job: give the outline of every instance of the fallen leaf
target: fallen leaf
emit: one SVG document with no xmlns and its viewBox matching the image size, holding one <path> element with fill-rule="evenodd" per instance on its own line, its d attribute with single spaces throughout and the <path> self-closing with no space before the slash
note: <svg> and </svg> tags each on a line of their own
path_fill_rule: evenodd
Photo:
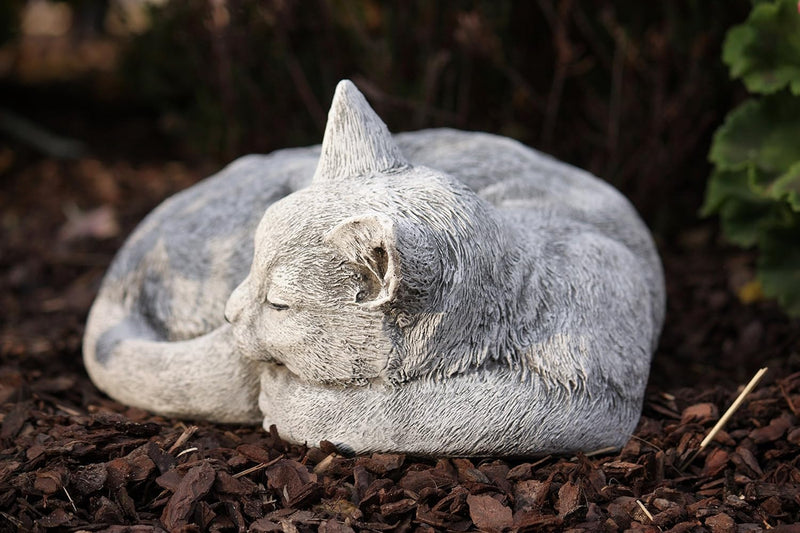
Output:
<svg viewBox="0 0 800 533">
<path fill-rule="evenodd" d="M 583 503 L 583 492 L 580 485 L 571 482 L 567 482 L 559 489 L 556 507 L 561 518 L 566 518 L 577 513 L 584 508 Z"/>
<path fill-rule="evenodd" d="M 368 457 L 357 458 L 356 464 L 361 465 L 372 473 L 382 476 L 400 468 L 403 464 L 405 460 L 405 455 L 399 454 L 387 454 L 375 453 Z"/>
<path fill-rule="evenodd" d="M 67 477 L 67 471 L 65 467 L 58 467 L 47 470 L 41 470 L 36 473 L 34 484 L 35 489 L 47 495 L 53 494 L 63 488 Z"/>
<path fill-rule="evenodd" d="M 724 449 L 715 449 L 706 457 L 704 469 L 704 474 L 709 477 L 714 477 L 722 471 L 729 462 L 729 455 Z"/>
<path fill-rule="evenodd" d="M 495 462 L 481 464 L 477 469 L 488 478 L 490 483 L 491 483 L 500 489 L 505 493 L 511 493 L 513 490 L 512 486 L 508 479 L 508 475 L 510 471 L 509 466 L 502 461 L 493 461 Z"/>
<path fill-rule="evenodd" d="M 773 418 L 767 426 L 755 429 L 750 432 L 749 436 L 755 443 L 759 444 L 767 442 L 773 442 L 781 438 L 792 425 L 794 421 L 794 417 L 789 413 L 784 413 L 778 417 Z"/>
<path fill-rule="evenodd" d="M 437 468 L 432 468 L 419 471 L 412 470 L 407 472 L 399 481 L 399 486 L 405 489 L 418 493 L 423 489 L 428 487 L 446 490 L 453 487 L 456 482 L 455 477 L 448 472 Z"/>
<path fill-rule="evenodd" d="M 452 460 L 453 464 L 456 466 L 458 473 L 458 478 L 460 482 L 475 483 L 481 483 L 488 484 L 490 479 L 482 472 L 474 467 L 473 463 L 467 459 L 456 458 Z"/>
<path fill-rule="evenodd" d="M 268 451 L 259 446 L 248 444 L 242 444 L 236 448 L 236 451 L 251 460 L 257 463 L 268 463 L 271 459 Z"/>
<path fill-rule="evenodd" d="M 469 515 L 476 527 L 483 531 L 500 531 L 505 528 L 510 527 L 513 523 L 513 514 L 511 509 L 489 495 L 469 495 L 467 498 L 467 503 L 469 507 Z"/>
<path fill-rule="evenodd" d="M 548 495 L 551 484 L 548 480 L 544 482 L 536 480 L 527 480 L 516 483 L 514 490 L 515 502 L 515 506 L 516 510 L 537 510 L 541 508 Z"/>
<path fill-rule="evenodd" d="M 160 519 L 166 528 L 172 530 L 187 524 L 196 502 L 205 496 L 210 490 L 215 479 L 215 473 L 213 468 L 208 462 L 204 462 L 190 469 L 183 478 L 165 507 Z"/>
<path fill-rule="evenodd" d="M 705 523 L 711 530 L 712 533 L 734 533 L 736 530 L 736 525 L 732 517 L 724 513 L 720 513 L 706 518 Z"/>
<path fill-rule="evenodd" d="M 717 406 L 711 403 L 700 403 L 690 406 L 683 410 L 681 417 L 681 424 L 696 423 L 704 424 L 708 422 L 719 420 L 719 412 Z"/>
<path fill-rule="evenodd" d="M 268 469 L 266 473 L 268 480 L 268 487 L 277 493 L 288 508 L 308 503 L 319 496 L 320 486 L 317 482 L 317 475 L 309 472 L 305 465 L 289 459 L 282 459 Z"/>
<path fill-rule="evenodd" d="M 622 461 L 613 461 L 604 463 L 602 467 L 607 477 L 627 478 L 635 475 L 644 473 L 644 469 L 643 465 Z"/>
<path fill-rule="evenodd" d="M 387 517 L 406 513 L 412 510 L 416 507 L 416 501 L 410 498 L 407 498 L 394 502 L 383 504 L 380 507 L 381 514 Z"/>
<path fill-rule="evenodd" d="M 751 451 L 743 446 L 736 447 L 735 453 L 731 455 L 731 459 L 736 465 L 750 470 L 749 475 L 760 476 L 764 474 L 757 460 Z"/>
</svg>

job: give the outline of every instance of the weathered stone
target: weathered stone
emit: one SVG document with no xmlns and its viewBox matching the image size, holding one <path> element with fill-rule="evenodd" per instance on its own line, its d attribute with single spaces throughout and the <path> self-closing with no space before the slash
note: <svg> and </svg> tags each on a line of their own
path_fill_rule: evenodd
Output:
<svg viewBox="0 0 800 533">
<path fill-rule="evenodd" d="M 429 130 L 392 136 L 352 83 L 343 80 L 336 89 L 322 146 L 244 157 L 211 178 L 171 198 L 143 221 L 113 262 L 89 317 L 84 345 L 86 367 L 97 385 L 118 400 L 169 416 L 276 425 L 286 440 L 314 443 L 326 440 L 343 450 L 466 455 L 525 454 L 621 446 L 635 427 L 664 310 L 663 275 L 651 236 L 628 202 L 615 190 L 595 177 L 499 136 L 450 130 Z"/>
</svg>

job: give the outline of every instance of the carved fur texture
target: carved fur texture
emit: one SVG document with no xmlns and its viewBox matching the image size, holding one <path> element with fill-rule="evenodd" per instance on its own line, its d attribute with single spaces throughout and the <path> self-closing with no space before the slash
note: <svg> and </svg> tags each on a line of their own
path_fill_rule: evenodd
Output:
<svg viewBox="0 0 800 533">
<path fill-rule="evenodd" d="M 589 174 L 500 136 L 442 129 L 391 135 L 352 83 L 343 80 L 336 89 L 322 146 L 287 150 L 239 159 L 216 175 L 165 201 L 135 230 L 110 267 L 88 320 L 84 342 L 84 363 L 97 386 L 117 400 L 169 416 L 276 425 L 286 439 L 313 444 L 324 439 L 355 452 L 390 451 L 436 455 L 526 455 L 623 446 L 638 421 L 651 358 L 664 317 L 663 271 L 649 233 L 631 206 L 615 189 Z"/>
</svg>

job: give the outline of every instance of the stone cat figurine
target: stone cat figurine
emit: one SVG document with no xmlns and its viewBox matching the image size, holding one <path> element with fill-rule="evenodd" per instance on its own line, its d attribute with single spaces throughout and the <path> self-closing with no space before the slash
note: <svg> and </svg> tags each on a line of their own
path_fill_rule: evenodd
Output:
<svg viewBox="0 0 800 533">
<path fill-rule="evenodd" d="M 665 313 L 662 269 L 649 233 L 628 202 L 605 182 L 501 136 L 442 129 L 392 135 L 352 83 L 343 80 L 336 89 L 322 146 L 278 151 L 269 155 L 242 157 L 214 176 L 168 199 L 140 224 L 114 259 L 89 315 L 84 342 L 84 364 L 98 387 L 119 401 L 164 415 L 222 422 L 275 424 L 286 439 L 313 444 L 325 439 L 354 452 L 389 451 L 437 455 L 527 455 L 623 446 L 638 421 L 651 358 Z"/>
</svg>

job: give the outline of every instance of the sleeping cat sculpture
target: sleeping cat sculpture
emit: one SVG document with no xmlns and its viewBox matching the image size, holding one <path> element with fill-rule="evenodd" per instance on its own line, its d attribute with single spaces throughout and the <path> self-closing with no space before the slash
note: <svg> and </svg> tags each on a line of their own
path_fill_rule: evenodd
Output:
<svg viewBox="0 0 800 533">
<path fill-rule="evenodd" d="M 322 146 L 278 151 L 267 156 L 245 156 L 210 178 L 168 199 L 141 223 L 113 261 L 89 315 L 84 342 L 85 367 L 98 387 L 119 401 L 168 416 L 228 422 L 276 424 L 282 436 L 296 442 L 330 441 L 354 452 L 389 451 L 437 455 L 526 455 L 623 446 L 635 427 L 665 310 L 662 268 L 649 233 L 628 202 L 610 186 L 592 176 L 500 136 L 442 129 L 392 135 L 351 82 L 343 80 L 336 89 Z"/>
</svg>

